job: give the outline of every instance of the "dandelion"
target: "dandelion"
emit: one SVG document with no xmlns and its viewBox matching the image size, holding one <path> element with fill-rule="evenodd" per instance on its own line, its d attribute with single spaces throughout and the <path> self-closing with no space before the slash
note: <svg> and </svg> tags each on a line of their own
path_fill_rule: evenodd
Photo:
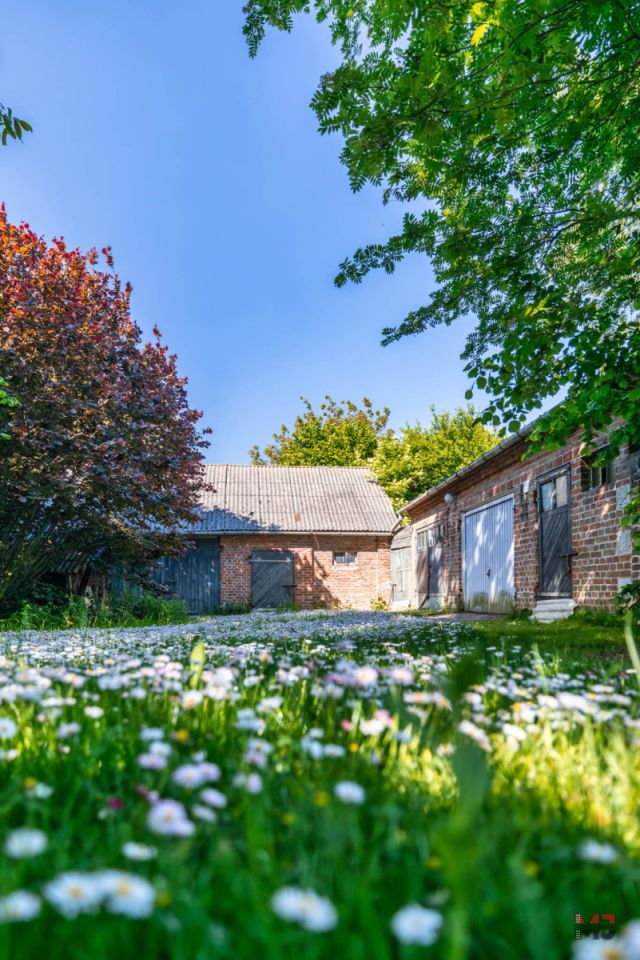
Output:
<svg viewBox="0 0 640 960">
<path fill-rule="evenodd" d="M 11 832 L 8 836 L 5 842 L 4 849 L 5 854 L 14 859 L 21 859 L 33 857 L 42 853 L 46 850 L 48 845 L 47 837 L 41 830 L 26 828 L 19 828 Z"/>
<path fill-rule="evenodd" d="M 104 889 L 99 877 L 94 874 L 77 872 L 67 872 L 60 875 L 45 886 L 44 892 L 47 899 L 61 914 L 68 918 L 74 918 L 82 913 L 92 912 L 98 908 L 104 896 Z"/>
<path fill-rule="evenodd" d="M 153 832 L 162 835 L 185 837 L 191 836 L 194 831 L 194 824 L 188 819 L 184 806 L 176 800 L 160 800 L 151 807 L 147 819 L 147 825 Z"/>
<path fill-rule="evenodd" d="M 23 922 L 28 921 L 34 918 L 39 914 L 41 906 L 41 901 L 39 897 L 34 894 L 27 891 L 17 891 L 0 899 L 0 922 Z"/>
<path fill-rule="evenodd" d="M 422 946 L 428 946 L 434 943 L 438 937 L 443 921 L 442 915 L 437 911 L 415 904 L 411 904 L 396 912 L 392 918 L 391 927 L 394 934 L 401 943 Z"/>
<path fill-rule="evenodd" d="M 337 799 L 346 804 L 359 805 L 363 803 L 365 799 L 365 791 L 359 784 L 348 781 L 341 781 L 335 785 L 334 792 Z"/>
<path fill-rule="evenodd" d="M 273 911 L 281 918 L 290 922 L 296 923 L 304 929 L 315 932 L 325 932 L 335 928 L 337 921 L 337 914 L 335 908 L 329 899 L 320 896 L 313 890 L 290 887 L 284 887 L 273 896 L 271 903 Z"/>
</svg>

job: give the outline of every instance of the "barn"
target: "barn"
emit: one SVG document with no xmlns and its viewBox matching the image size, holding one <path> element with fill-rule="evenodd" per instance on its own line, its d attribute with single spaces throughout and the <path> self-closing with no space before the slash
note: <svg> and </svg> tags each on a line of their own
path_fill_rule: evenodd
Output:
<svg viewBox="0 0 640 960">
<path fill-rule="evenodd" d="M 299 467 L 212 464 L 206 466 L 199 522 L 187 532 L 194 545 L 183 558 L 162 560 L 155 578 L 188 605 L 191 612 L 202 613 L 231 604 L 249 605 L 254 608 L 275 608 L 292 605 L 304 608 L 341 608 L 370 609 L 372 605 L 387 604 L 390 599 L 390 544 L 399 520 L 389 499 L 367 468 L 325 466 Z"/>
<path fill-rule="evenodd" d="M 537 619 L 544 620 L 569 615 L 576 606 L 610 608 L 620 587 L 640 579 L 640 555 L 633 551 L 631 530 L 622 523 L 632 486 L 640 482 L 640 451 L 626 447 L 605 467 L 598 464 L 596 453 L 586 456 L 578 434 L 560 449 L 528 456 L 528 441 L 533 423 L 400 509 L 409 524 L 400 531 L 392 543 L 392 606 L 396 609 L 411 607 L 447 607 L 478 612 L 504 612 L 514 607 L 533 609 Z M 596 444 L 597 453 L 608 444 L 604 433 Z"/>
</svg>

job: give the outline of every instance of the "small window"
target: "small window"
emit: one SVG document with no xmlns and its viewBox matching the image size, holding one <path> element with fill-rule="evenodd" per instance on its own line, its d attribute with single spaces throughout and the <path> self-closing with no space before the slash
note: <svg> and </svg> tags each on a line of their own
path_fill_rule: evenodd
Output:
<svg viewBox="0 0 640 960">
<path fill-rule="evenodd" d="M 334 564 L 338 565 L 355 566 L 357 563 L 357 553 L 346 551 L 344 552 L 334 552 L 333 559 Z"/>
<path fill-rule="evenodd" d="M 567 505 L 569 496 L 568 478 L 568 474 L 565 472 L 553 478 L 540 484 L 540 508 L 541 512 L 546 513 L 553 510 Z"/>
<path fill-rule="evenodd" d="M 598 462 L 605 453 L 607 448 L 602 448 L 584 459 L 583 480 L 583 489 L 592 489 L 601 487 L 601 486 L 614 483 L 616 474 L 615 467 L 615 460 L 612 460 L 607 463 Z"/>
<path fill-rule="evenodd" d="M 431 548 L 438 546 L 444 542 L 444 524 L 434 524 L 431 526 L 418 532 L 417 537 L 417 551 L 424 552 Z"/>
</svg>

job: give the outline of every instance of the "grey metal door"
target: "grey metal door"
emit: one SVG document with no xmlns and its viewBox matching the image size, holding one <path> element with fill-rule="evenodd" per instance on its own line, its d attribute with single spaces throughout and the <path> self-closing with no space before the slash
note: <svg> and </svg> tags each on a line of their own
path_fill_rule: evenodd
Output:
<svg viewBox="0 0 640 960">
<path fill-rule="evenodd" d="M 252 604 L 253 608 L 278 607 L 293 601 L 294 595 L 294 557 L 292 553 L 287 551 L 253 551 L 251 558 L 252 568 Z"/>
<path fill-rule="evenodd" d="M 540 597 L 555 598 L 572 597 L 571 559 L 573 553 L 571 549 L 570 520 L 569 473 L 565 470 L 556 476 L 538 481 L 539 549 L 539 593 Z"/>
<path fill-rule="evenodd" d="M 211 611 L 219 604 L 220 572 L 220 553 L 219 540 L 215 538 L 195 542 L 194 548 L 188 551 L 183 557 L 173 558 L 163 558 L 158 564 L 153 577 L 160 584 L 167 587 L 173 596 L 183 600 L 191 613 L 206 613 Z"/>
</svg>

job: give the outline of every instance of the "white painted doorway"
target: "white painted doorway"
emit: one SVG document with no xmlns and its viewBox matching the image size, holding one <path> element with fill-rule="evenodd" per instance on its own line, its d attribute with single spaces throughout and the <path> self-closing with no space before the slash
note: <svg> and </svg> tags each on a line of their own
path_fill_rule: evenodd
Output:
<svg viewBox="0 0 640 960">
<path fill-rule="evenodd" d="M 513 606 L 515 593 L 514 572 L 514 497 L 508 497 L 477 508 L 464 514 L 462 519 L 463 563 L 463 591 L 465 610 L 478 612 L 505 612 Z"/>
</svg>

